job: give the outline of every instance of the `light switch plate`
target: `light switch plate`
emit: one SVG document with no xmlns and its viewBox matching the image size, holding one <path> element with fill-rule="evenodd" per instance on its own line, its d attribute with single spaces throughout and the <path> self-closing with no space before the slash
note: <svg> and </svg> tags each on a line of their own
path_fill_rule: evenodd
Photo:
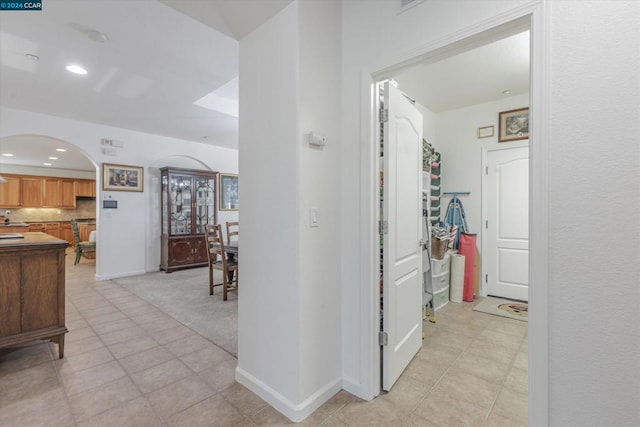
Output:
<svg viewBox="0 0 640 427">
<path fill-rule="evenodd" d="M 311 207 L 309 210 L 309 223 L 310 227 L 319 227 L 319 208 L 315 207 Z"/>
</svg>

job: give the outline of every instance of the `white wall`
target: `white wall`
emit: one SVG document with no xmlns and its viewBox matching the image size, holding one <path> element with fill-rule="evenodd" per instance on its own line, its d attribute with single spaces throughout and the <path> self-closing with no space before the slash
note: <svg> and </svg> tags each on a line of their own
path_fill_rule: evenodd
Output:
<svg viewBox="0 0 640 427">
<path fill-rule="evenodd" d="M 441 192 L 471 192 L 469 196 L 458 196 L 463 204 L 470 233 L 477 233 L 477 247 L 480 252 L 482 246 L 482 230 L 481 226 L 482 212 L 482 161 L 483 149 L 509 148 L 523 146 L 528 146 L 528 140 L 498 143 L 498 116 L 500 112 L 529 106 L 529 94 L 523 94 L 495 101 L 444 112 L 436 115 L 436 137 L 433 144 L 441 154 Z M 494 125 L 494 137 L 484 138 L 477 138 L 477 128 Z M 441 200 L 441 219 L 444 219 L 451 196 L 443 196 Z"/>
<path fill-rule="evenodd" d="M 244 266 L 239 293 L 239 356 L 236 378 L 292 420 L 301 420 L 341 389 L 340 343 L 340 254 L 336 244 L 340 231 L 339 169 L 340 139 L 340 3 L 302 0 L 293 2 L 280 13 L 240 42 L 240 170 L 243 179 L 240 194 L 243 206 L 241 216 L 243 226 L 241 257 Z M 309 147 L 306 136 L 311 131 L 324 135 L 328 144 L 322 149 Z M 320 227 L 309 228 L 309 210 L 312 206 L 319 209 Z"/>
<path fill-rule="evenodd" d="M 531 88 L 542 95 L 542 110 L 551 125 L 540 132 L 540 142 L 549 145 L 549 159 L 537 159 L 543 166 L 533 165 L 548 176 L 549 189 L 542 196 L 548 199 L 548 240 L 548 275 L 549 307 L 539 312 L 548 313 L 548 351 L 536 354 L 549 366 L 549 377 L 537 384 L 549 383 L 549 390 L 539 390 L 536 399 L 548 399 L 549 415 L 536 425 L 640 425 L 640 311 L 620 309 L 640 300 L 640 193 L 639 101 L 640 97 L 639 1 L 585 2 L 461 1 L 454 2 L 429 1 L 412 8 L 410 12 L 396 16 L 396 2 L 343 2 L 343 182 L 342 246 L 343 258 L 343 373 L 346 387 L 367 399 L 375 393 L 370 379 L 375 372 L 363 335 L 371 335 L 367 287 L 367 257 L 357 242 L 370 239 L 370 231 L 358 227 L 369 200 L 360 176 L 371 159 L 363 158 L 370 130 L 359 125 L 369 112 L 361 108 L 367 70 L 381 69 L 413 54 L 457 39 L 457 31 L 471 31 L 485 20 L 496 20 L 519 13 L 514 8 L 545 3 L 545 9 L 536 18 L 544 20 L 545 37 L 549 40 L 540 53 L 551 60 L 547 72 L 549 87 Z M 616 213 L 625 212 L 625 223 L 616 222 Z M 612 250 L 603 249 L 603 242 L 612 242 Z"/>
<path fill-rule="evenodd" d="M 640 300 L 640 47 L 640 2 L 632 1 L 551 2 L 551 78 L 549 92 L 550 114 L 549 199 L 549 301 L 550 419 L 554 425 L 640 425 L 640 311 L 636 309 Z M 593 315 L 584 315 L 593 308 Z"/>
<path fill-rule="evenodd" d="M 240 220 L 242 224 L 242 264 L 251 268 L 243 268 L 240 277 L 238 312 L 238 361 L 236 379 L 261 396 L 282 413 L 297 405 L 299 367 L 300 293 L 299 284 L 300 268 L 298 258 L 298 153 L 299 149 L 297 116 L 298 98 L 298 5 L 294 2 L 269 21 L 240 41 L 240 93 L 239 148 L 240 170 L 243 180 L 239 190 L 240 199 L 243 204 Z"/>
<path fill-rule="evenodd" d="M 62 140 L 74 146 L 89 158 L 97 166 L 97 206 L 102 199 L 111 198 L 118 201 L 118 209 L 103 210 L 99 208 L 96 216 L 98 232 L 96 278 L 100 280 L 145 273 L 157 269 L 160 261 L 159 252 L 155 261 L 147 259 L 147 252 L 153 249 L 149 243 L 154 237 L 147 225 L 161 214 L 147 206 L 148 196 L 159 191 L 158 187 L 151 181 L 148 167 L 170 156 L 188 156 L 199 160 L 211 170 L 235 173 L 237 169 L 237 151 L 161 136 L 142 133 L 134 131 L 16 110 L 2 107 L 0 111 L 0 138 L 14 135 L 33 134 L 48 136 Z M 146 170 L 144 193 L 130 192 L 102 191 L 100 166 L 103 162 L 143 166 Z M 101 153 L 100 138 L 109 138 L 124 141 L 124 148 L 118 149 L 117 156 L 106 156 Z"/>
</svg>

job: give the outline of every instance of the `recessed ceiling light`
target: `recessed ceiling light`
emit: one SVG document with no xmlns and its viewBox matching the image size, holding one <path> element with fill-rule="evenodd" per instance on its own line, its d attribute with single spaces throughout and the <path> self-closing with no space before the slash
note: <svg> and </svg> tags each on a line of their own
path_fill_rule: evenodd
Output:
<svg viewBox="0 0 640 427">
<path fill-rule="evenodd" d="M 10 153 L 2 153 L 2 156 L 9 157 L 13 157 L 14 155 Z"/>
<path fill-rule="evenodd" d="M 43 165 L 48 166 L 52 166 L 52 163 L 46 162 L 44 163 L 43 164 Z"/>
<path fill-rule="evenodd" d="M 63 148 L 57 148 L 56 151 L 59 152 L 66 152 L 67 150 Z"/>
<path fill-rule="evenodd" d="M 70 72 L 75 73 L 73 74 L 85 75 L 87 74 L 87 70 L 82 67 L 82 66 L 74 64 L 71 64 L 65 67 Z"/>
<path fill-rule="evenodd" d="M 35 62 L 39 60 L 40 59 L 39 56 L 38 56 L 34 54 L 25 54 L 25 57 L 30 60 Z"/>
<path fill-rule="evenodd" d="M 58 157 L 53 156 L 49 156 L 51 157 L 48 157 L 48 159 L 53 160 L 58 160 Z"/>
</svg>

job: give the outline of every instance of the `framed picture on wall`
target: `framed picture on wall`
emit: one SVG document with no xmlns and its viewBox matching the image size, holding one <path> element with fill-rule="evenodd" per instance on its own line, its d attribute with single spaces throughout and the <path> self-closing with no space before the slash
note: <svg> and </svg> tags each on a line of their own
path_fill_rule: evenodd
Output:
<svg viewBox="0 0 640 427">
<path fill-rule="evenodd" d="M 143 192 L 143 178 L 144 168 L 136 166 L 112 164 L 103 163 L 102 168 L 103 168 L 102 187 L 103 191 L 122 191 Z"/>
<path fill-rule="evenodd" d="M 477 137 L 480 138 L 494 137 L 494 127 L 492 124 L 491 126 L 487 126 L 478 128 L 478 133 Z"/>
<path fill-rule="evenodd" d="M 498 142 L 504 142 L 527 139 L 529 138 L 529 107 L 501 112 L 499 114 L 499 138 Z"/>
<path fill-rule="evenodd" d="M 238 189 L 238 174 L 230 174 L 220 173 L 219 178 L 219 210 L 226 211 L 238 210 L 239 206 Z"/>
</svg>

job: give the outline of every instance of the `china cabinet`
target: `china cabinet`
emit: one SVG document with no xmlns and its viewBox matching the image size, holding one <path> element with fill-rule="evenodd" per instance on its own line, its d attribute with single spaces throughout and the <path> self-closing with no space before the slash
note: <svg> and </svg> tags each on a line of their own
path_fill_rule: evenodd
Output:
<svg viewBox="0 0 640 427">
<path fill-rule="evenodd" d="M 207 265 L 207 248 L 204 236 L 204 228 L 206 224 L 217 224 L 216 194 L 217 184 L 217 172 L 166 167 L 161 169 L 161 260 L 160 269 L 168 273 L 177 269 Z"/>
</svg>

